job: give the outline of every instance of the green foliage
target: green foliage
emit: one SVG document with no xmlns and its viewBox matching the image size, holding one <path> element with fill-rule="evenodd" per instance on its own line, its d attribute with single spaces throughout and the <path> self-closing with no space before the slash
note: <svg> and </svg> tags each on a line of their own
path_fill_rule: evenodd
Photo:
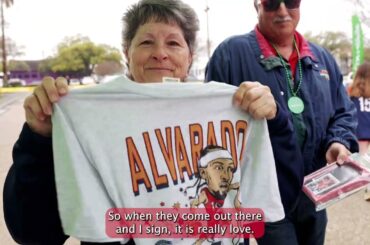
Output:
<svg viewBox="0 0 370 245">
<path fill-rule="evenodd" d="M 58 45 L 58 50 L 56 56 L 48 59 L 40 65 L 39 69 L 44 72 L 48 70 L 60 75 L 67 75 L 80 77 L 90 75 L 95 65 L 105 61 L 113 61 L 120 64 L 122 60 L 122 57 L 118 49 L 105 45 L 98 45 L 92 42 L 89 38 L 77 35 L 79 36 L 65 38 L 63 42 Z"/>
<path fill-rule="evenodd" d="M 26 62 L 22 61 L 10 60 L 7 66 L 8 72 L 11 71 L 30 71 L 31 69 L 30 67 Z M 3 65 L 4 64 L 0 63 L 0 71 L 4 70 L 3 69 Z"/>
<path fill-rule="evenodd" d="M 329 32 L 324 32 L 320 33 L 317 35 L 313 35 L 312 32 L 308 32 L 304 34 L 305 38 L 310 41 L 319 45 L 327 49 L 332 53 L 335 54 L 339 54 L 339 57 L 344 59 L 349 57 L 351 54 L 352 49 L 352 45 L 349 37 L 343 32 L 335 32 L 327 31 Z"/>
<path fill-rule="evenodd" d="M 52 72 L 51 67 L 52 67 L 52 63 L 54 58 L 53 57 L 49 57 L 41 61 L 38 67 L 38 71 L 42 74 L 47 74 L 51 72 Z"/>
<path fill-rule="evenodd" d="M 346 60 L 346 59 L 350 60 L 352 56 L 352 42 L 351 38 L 346 35 L 345 33 L 341 32 L 324 32 L 314 36 L 312 32 L 308 32 L 304 34 L 306 39 L 312 42 L 320 45 L 324 47 L 334 54 L 338 54 L 340 59 Z M 365 39 L 364 50 L 364 60 L 370 60 L 370 41 Z"/>
<path fill-rule="evenodd" d="M 8 70 L 11 71 L 30 71 L 30 67 L 26 62 L 22 61 L 20 61 L 10 60 L 8 64 Z"/>
</svg>

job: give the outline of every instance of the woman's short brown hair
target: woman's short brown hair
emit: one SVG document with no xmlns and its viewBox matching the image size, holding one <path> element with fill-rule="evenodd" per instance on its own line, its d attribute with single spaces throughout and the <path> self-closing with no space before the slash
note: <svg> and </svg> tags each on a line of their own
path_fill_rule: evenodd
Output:
<svg viewBox="0 0 370 245">
<path fill-rule="evenodd" d="M 123 22 L 123 30 L 122 34 L 123 40 L 123 49 L 126 50 L 130 47 L 132 41 L 135 36 L 137 31 L 140 26 L 151 21 L 155 21 L 167 23 L 176 23 L 181 28 L 191 54 L 193 54 L 196 46 L 196 36 L 199 29 L 199 20 L 194 10 L 189 5 L 184 3 L 180 0 L 140 0 L 137 4 L 133 4 L 127 11 L 122 18 Z"/>
</svg>

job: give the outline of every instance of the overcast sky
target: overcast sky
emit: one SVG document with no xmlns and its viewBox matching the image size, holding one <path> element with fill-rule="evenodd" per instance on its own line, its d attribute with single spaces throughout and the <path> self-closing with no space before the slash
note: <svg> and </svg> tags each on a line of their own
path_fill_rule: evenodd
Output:
<svg viewBox="0 0 370 245">
<path fill-rule="evenodd" d="M 58 43 L 66 36 L 80 34 L 90 37 L 92 41 L 111 45 L 120 48 L 121 42 L 121 18 L 128 6 L 137 0 L 106 0 L 102 1 L 94 0 L 15 0 L 15 5 L 4 11 L 7 22 L 6 34 L 19 45 L 24 46 L 25 56 L 20 57 L 26 59 L 40 59 L 54 54 Z M 208 0 L 210 36 L 214 47 L 225 38 L 231 35 L 245 33 L 249 31 L 255 26 L 257 19 L 252 0 Z M 354 8 L 345 0 L 302 0 L 301 9 L 301 19 L 298 29 L 301 33 L 312 31 L 316 33 L 323 31 L 342 31 L 351 34 L 351 18 Z M 204 43 L 206 39 L 206 16 L 205 12 L 206 0 L 183 0 L 192 6 L 197 11 L 201 25 L 199 41 Z"/>
</svg>

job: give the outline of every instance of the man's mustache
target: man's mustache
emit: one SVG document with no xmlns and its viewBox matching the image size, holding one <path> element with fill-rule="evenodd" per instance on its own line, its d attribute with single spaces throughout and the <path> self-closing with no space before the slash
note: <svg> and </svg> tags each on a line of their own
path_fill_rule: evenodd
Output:
<svg viewBox="0 0 370 245">
<path fill-rule="evenodd" d="M 284 22 L 292 21 L 292 18 L 290 16 L 287 16 L 283 17 L 278 17 L 274 18 L 273 22 L 275 23 L 279 23 Z"/>
</svg>

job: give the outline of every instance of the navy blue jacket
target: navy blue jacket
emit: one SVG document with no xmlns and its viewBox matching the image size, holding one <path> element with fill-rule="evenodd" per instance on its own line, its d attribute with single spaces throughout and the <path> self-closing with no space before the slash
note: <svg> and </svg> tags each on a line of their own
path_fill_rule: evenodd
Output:
<svg viewBox="0 0 370 245">
<path fill-rule="evenodd" d="M 13 149 L 13 158 L 14 162 L 9 171 L 5 183 L 3 193 L 3 200 L 4 216 L 6 224 L 11 235 L 16 242 L 22 244 L 37 244 L 54 245 L 63 244 L 68 237 L 64 234 L 61 223 L 58 211 L 56 189 L 55 184 L 52 145 L 51 138 L 47 138 L 39 135 L 31 131 L 27 124 L 24 124 L 21 134 Z M 91 245 L 99 243 L 91 243 L 81 242 L 81 244 Z M 106 243 L 107 244 L 121 244 L 118 242 Z M 134 244 L 131 239 L 128 245 Z"/>
<path fill-rule="evenodd" d="M 370 141 L 370 98 L 359 97 L 351 97 L 351 99 L 355 106 L 357 110 L 358 127 L 357 128 L 356 135 L 358 139 L 358 140 L 369 141 Z"/>
<path fill-rule="evenodd" d="M 289 212 L 292 208 L 302 187 L 304 176 L 326 165 L 325 154 L 329 145 L 334 142 L 340 142 L 353 152 L 358 149 L 355 133 L 357 123 L 354 119 L 355 109 L 348 97 L 342 83 L 342 75 L 335 61 L 328 51 L 310 42 L 307 47 L 312 55 L 301 57 L 303 80 L 298 96 L 303 99 L 305 108 L 302 114 L 304 124 L 306 128 L 306 136 L 302 148 L 299 146 L 293 122 L 293 118 L 287 107 L 287 93 L 288 89 L 284 68 L 279 58 L 275 56 L 266 57 L 262 54 L 255 29 L 248 34 L 231 37 L 220 44 L 214 52 L 207 66 L 206 73 L 206 80 L 224 82 L 238 86 L 244 81 L 258 81 L 270 88 L 278 107 L 278 112 L 276 118 L 268 121 L 269 131 L 275 159 L 280 192 L 285 211 Z M 297 70 L 296 75 L 297 81 L 299 72 Z"/>
<path fill-rule="evenodd" d="M 25 123 L 21 134 L 13 149 L 13 158 L 14 162 L 9 171 L 4 186 L 3 199 L 4 217 L 9 231 L 15 241 L 21 244 L 63 244 L 68 237 L 63 233 L 57 207 L 56 190 L 55 186 L 52 149 L 51 138 L 46 138 L 36 134 L 31 131 Z"/>
</svg>

